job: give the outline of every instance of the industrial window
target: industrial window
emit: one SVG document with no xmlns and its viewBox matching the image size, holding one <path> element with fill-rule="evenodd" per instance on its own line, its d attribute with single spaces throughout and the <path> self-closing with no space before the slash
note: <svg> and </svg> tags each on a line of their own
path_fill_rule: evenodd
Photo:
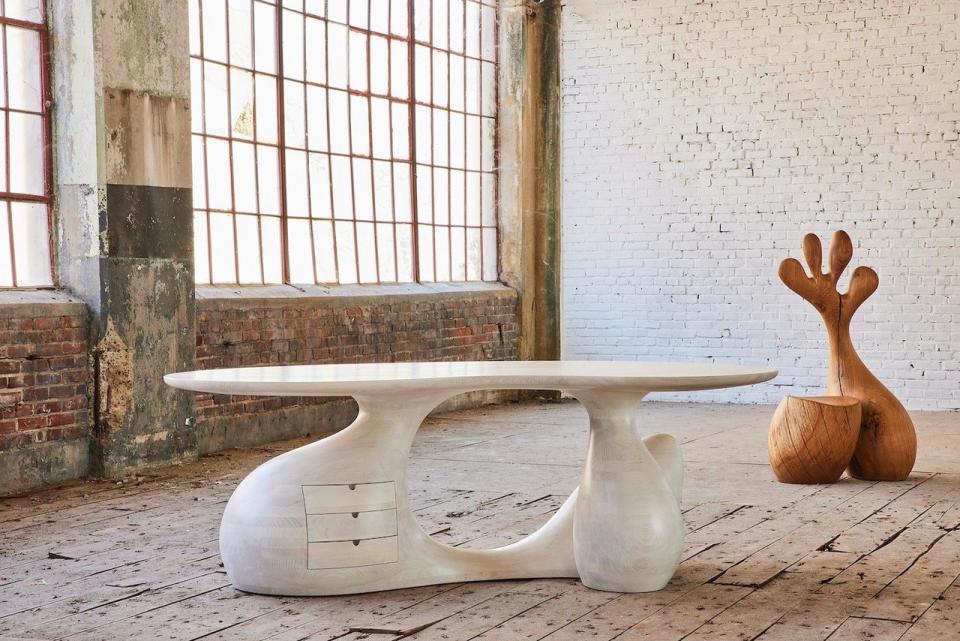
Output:
<svg viewBox="0 0 960 641">
<path fill-rule="evenodd" d="M 0 4 L 0 64 L 4 73 L 0 84 L 0 219 L 0 287 L 49 286 L 52 282 L 49 224 L 50 184 L 50 164 L 45 17 L 42 0 L 3 0 Z"/>
<path fill-rule="evenodd" d="M 497 11 L 495 0 L 190 0 L 196 277 L 198 283 L 353 283 L 497 280 L 497 244 L 496 210 Z"/>
</svg>

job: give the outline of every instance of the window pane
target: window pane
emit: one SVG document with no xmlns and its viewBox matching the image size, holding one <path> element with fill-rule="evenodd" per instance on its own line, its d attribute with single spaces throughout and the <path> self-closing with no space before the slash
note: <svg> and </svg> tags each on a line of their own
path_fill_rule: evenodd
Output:
<svg viewBox="0 0 960 641">
<path fill-rule="evenodd" d="M 330 177 L 329 156 L 323 154 L 311 153 L 309 157 L 309 169 L 311 212 L 312 218 L 333 218 L 330 196 Z"/>
<path fill-rule="evenodd" d="M 288 227 L 288 248 L 290 275 L 290 281 L 294 283 L 314 283 L 313 260 L 313 251 L 311 245 L 310 220 L 292 218 L 287 221 Z"/>
<path fill-rule="evenodd" d="M 8 201 L 0 201 L 0 287 L 11 287 L 15 285 L 13 275 L 13 263 L 14 257 L 10 250 L 11 246 L 10 234 L 9 205 Z"/>
<path fill-rule="evenodd" d="M 203 137 L 198 136 L 193 136 L 192 147 L 192 169 L 193 187 L 192 189 L 194 206 L 201 209 L 206 208 L 207 204 L 206 197 L 206 174 L 204 158 L 205 152 Z"/>
<path fill-rule="evenodd" d="M 280 218 L 260 217 L 261 233 L 261 243 L 263 254 L 264 283 L 278 283 L 282 281 L 282 266 Z"/>
<path fill-rule="evenodd" d="M 327 100 L 326 89 L 312 85 L 307 85 L 307 145 L 310 150 L 317 151 L 328 151 L 327 134 Z"/>
<path fill-rule="evenodd" d="M 374 220 L 373 203 L 373 193 L 371 160 L 356 157 L 353 161 L 353 184 L 355 208 L 355 215 L 357 220 Z"/>
<path fill-rule="evenodd" d="M 212 255 L 212 275 L 211 282 L 216 283 L 237 283 L 235 244 L 233 224 L 233 215 L 224 213 L 211 213 L 209 230 Z"/>
<path fill-rule="evenodd" d="M 202 34 L 203 42 L 203 57 L 208 60 L 213 60 L 225 63 L 227 62 L 226 4 L 224 0 L 202 0 L 201 5 Z"/>
<path fill-rule="evenodd" d="M 339 219 L 353 219 L 353 199 L 352 184 L 351 163 L 349 158 L 340 156 L 333 156 L 331 160 L 333 196 L 333 206 L 334 216 Z"/>
<path fill-rule="evenodd" d="M 348 88 L 348 32 L 346 27 L 332 23 L 328 23 L 327 36 L 327 58 L 329 62 L 327 70 L 329 86 L 340 88 Z"/>
<path fill-rule="evenodd" d="M 37 31 L 9 26 L 4 28 L 6 33 L 6 68 L 10 107 L 39 113 L 42 109 L 42 91 L 40 66 L 41 62 L 40 49 L 40 36 Z"/>
<path fill-rule="evenodd" d="M 351 142 L 352 153 L 356 155 L 370 156 L 370 140 L 369 133 L 370 123 L 368 109 L 368 98 L 361 96 L 351 96 L 350 102 L 351 106 L 350 120 Z"/>
<path fill-rule="evenodd" d="M 263 282 L 260 266 L 260 260 L 261 252 L 258 221 L 258 216 L 239 215 L 236 219 L 237 227 L 237 245 L 239 254 L 243 259 L 238 261 L 239 270 L 238 279 L 240 283 L 259 284 Z"/>
<path fill-rule="evenodd" d="M 286 177 L 287 215 L 293 217 L 309 217 L 308 181 L 306 152 L 288 149 L 286 153 Z"/>
<path fill-rule="evenodd" d="M 376 242 L 374 232 L 374 224 L 367 222 L 357 223 L 356 233 L 357 237 L 357 250 L 359 261 L 359 281 L 363 283 L 373 283 L 377 282 L 377 257 Z"/>
<path fill-rule="evenodd" d="M 43 19 L 42 0 L 4 0 L 4 15 L 8 17 L 36 23 L 41 23 Z"/>
<path fill-rule="evenodd" d="M 10 204 L 17 286 L 47 286 L 52 285 L 50 266 L 51 262 L 48 232 L 47 205 L 40 203 L 14 202 Z"/>
<path fill-rule="evenodd" d="M 293 11 L 283 10 L 283 74 L 285 78 L 303 80 L 305 71 L 304 48 L 304 18 L 302 14 Z"/>
<path fill-rule="evenodd" d="M 349 56 L 348 63 L 350 88 L 359 91 L 366 91 L 368 86 L 367 69 L 367 36 L 350 30 L 349 39 Z"/>
<path fill-rule="evenodd" d="M 463 52 L 464 48 L 464 0 L 449 0 L 449 22 L 450 26 L 449 41 L 449 50 L 457 52 Z"/>
<path fill-rule="evenodd" d="M 205 212 L 194 212 L 194 256 L 195 280 L 197 283 L 210 284 L 207 219 Z"/>
<path fill-rule="evenodd" d="M 258 74 L 255 79 L 256 101 L 256 134 L 258 142 L 276 143 L 278 127 L 277 118 L 277 81 L 274 77 Z"/>
<path fill-rule="evenodd" d="M 330 129 L 330 148 L 332 152 L 346 154 L 350 153 L 350 130 L 347 125 L 349 121 L 349 108 L 348 93 L 341 91 L 329 91 L 329 111 L 331 124 Z"/>
<path fill-rule="evenodd" d="M 226 136 L 230 135 L 230 123 L 227 86 L 228 72 L 226 66 L 207 62 L 204 66 L 204 105 L 205 133 L 213 135 Z"/>
<path fill-rule="evenodd" d="M 376 212 L 376 217 L 378 221 L 388 221 L 393 219 L 393 212 L 392 193 L 393 189 L 392 180 L 392 170 L 390 162 L 380 161 L 375 161 L 373 164 L 374 199 Z"/>
<path fill-rule="evenodd" d="M 306 147 L 306 121 L 304 85 L 298 82 L 284 81 L 284 93 L 285 141 L 288 146 L 302 149 Z"/>
<path fill-rule="evenodd" d="M 405 163 L 395 163 L 393 167 L 394 189 L 394 216 L 397 221 L 404 221 L 408 222 L 412 220 L 411 209 L 410 165 Z"/>
<path fill-rule="evenodd" d="M 257 146 L 259 212 L 265 214 L 280 215 L 280 198 L 279 194 L 280 174 L 278 152 L 275 147 Z"/>
<path fill-rule="evenodd" d="M 230 63 L 248 69 L 253 67 L 253 53 L 251 48 L 252 40 L 252 7 L 251 0 L 229 0 L 229 47 Z"/>
<path fill-rule="evenodd" d="M 379 98 L 373 98 L 371 101 L 371 126 L 373 139 L 372 142 L 372 155 L 377 158 L 389 159 L 391 155 L 390 106 L 389 102 L 385 99 Z"/>
<path fill-rule="evenodd" d="M 260 1 L 254 3 L 255 25 L 255 68 L 259 71 L 270 73 L 276 73 L 276 38 L 275 21 L 276 9 Z"/>
<path fill-rule="evenodd" d="M 394 40 L 391 43 L 390 96 L 397 98 L 404 99 L 408 98 L 408 78 L 407 57 L 408 48 L 406 44 L 400 41 Z"/>
<path fill-rule="evenodd" d="M 38 115 L 10 112 L 8 116 L 9 120 L 9 132 L 8 136 L 9 154 L 10 191 L 16 193 L 44 195 L 44 148 L 43 117 Z"/>
<path fill-rule="evenodd" d="M 333 223 L 328 221 L 317 221 L 313 223 L 316 267 L 318 283 L 337 283 L 336 259 L 333 230 Z"/>
<path fill-rule="evenodd" d="M 255 147 L 251 144 L 238 142 L 233 144 L 233 168 L 234 206 L 236 211 L 254 213 L 258 212 L 258 202 L 256 190 L 257 183 L 256 170 Z"/>
<path fill-rule="evenodd" d="M 399 282 L 413 282 L 413 270 L 414 260 L 412 246 L 412 225 L 397 225 L 395 229 L 396 235 L 396 250 L 397 254 L 396 259 L 397 267 L 398 271 L 397 278 Z"/>
<path fill-rule="evenodd" d="M 326 31 L 325 22 L 312 18 L 307 18 L 306 23 L 306 78 L 308 82 L 321 84 L 326 82 Z"/>
<path fill-rule="evenodd" d="M 382 95 L 387 95 L 389 91 L 389 47 L 387 39 L 379 37 L 372 37 L 370 40 L 370 91 L 375 94 Z M 396 63 L 402 67 L 404 60 L 397 60 Z"/>
<path fill-rule="evenodd" d="M 231 68 L 230 73 L 231 135 L 234 137 L 252 140 L 254 136 L 254 82 L 252 73 L 244 70 Z"/>
<path fill-rule="evenodd" d="M 232 210 L 231 184 L 232 184 L 229 142 L 209 137 L 206 142 L 207 160 L 207 181 L 209 205 L 211 209 Z"/>
<path fill-rule="evenodd" d="M 339 283 L 349 284 L 358 282 L 356 246 L 353 223 L 349 222 L 337 221 L 335 225 L 335 237 L 339 271 Z"/>
<path fill-rule="evenodd" d="M 449 230 L 446 226 L 441 227 L 434 227 L 435 243 L 435 271 L 434 280 L 444 282 L 451 280 Z"/>
<path fill-rule="evenodd" d="M 395 259 L 395 240 L 393 232 L 394 228 L 391 224 L 379 223 L 376 228 L 376 235 L 378 258 L 379 276 L 381 281 L 386 282 L 393 282 L 397 280 Z"/>
</svg>

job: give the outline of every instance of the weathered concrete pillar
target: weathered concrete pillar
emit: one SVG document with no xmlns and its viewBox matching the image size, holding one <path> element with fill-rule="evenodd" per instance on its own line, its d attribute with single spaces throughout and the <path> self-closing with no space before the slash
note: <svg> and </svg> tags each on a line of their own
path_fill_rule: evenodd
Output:
<svg viewBox="0 0 960 641">
<path fill-rule="evenodd" d="M 554 360 L 561 356 L 560 307 L 561 160 L 560 151 L 560 21 L 561 5 L 559 0 L 506 0 L 501 5 L 500 38 L 500 109 L 499 113 L 501 264 L 501 277 L 520 292 L 521 359 Z"/>
<path fill-rule="evenodd" d="M 196 437 L 187 419 L 193 414 L 192 397 L 164 386 L 163 374 L 192 367 L 195 353 L 195 309 L 192 256 L 189 47 L 187 2 L 162 0 L 73 0 L 50 3 L 53 54 L 54 126 L 57 193 L 57 239 L 60 283 L 81 297 L 91 307 L 94 382 L 92 467 L 95 473 L 113 477 L 129 470 L 194 458 L 197 452 Z"/>
</svg>

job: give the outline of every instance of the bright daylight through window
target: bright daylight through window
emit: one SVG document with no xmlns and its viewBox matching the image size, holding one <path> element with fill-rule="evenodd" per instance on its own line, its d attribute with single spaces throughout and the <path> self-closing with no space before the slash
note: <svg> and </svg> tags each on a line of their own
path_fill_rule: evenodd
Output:
<svg viewBox="0 0 960 641">
<path fill-rule="evenodd" d="M 486 0 L 190 0 L 196 279 L 198 283 L 369 283 L 497 280 L 496 166 L 497 48 L 496 2 Z"/>
<path fill-rule="evenodd" d="M 42 0 L 5 0 L 0 6 L 0 63 L 3 73 L 0 83 L 0 218 L 0 287 L 50 286 L 52 281 L 49 225 L 50 185 L 50 158 L 47 84 L 46 35 Z"/>
</svg>

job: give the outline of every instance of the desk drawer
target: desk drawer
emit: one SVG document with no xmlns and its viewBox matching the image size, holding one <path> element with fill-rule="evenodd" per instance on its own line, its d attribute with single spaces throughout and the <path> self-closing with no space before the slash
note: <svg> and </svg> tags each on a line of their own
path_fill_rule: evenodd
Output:
<svg viewBox="0 0 960 641">
<path fill-rule="evenodd" d="M 379 511 L 307 515 L 307 533 L 309 542 L 342 541 L 388 537 L 397 535 L 397 515 L 396 510 L 381 510 Z"/>
<path fill-rule="evenodd" d="M 308 569 L 331 569 L 355 567 L 390 563 L 398 561 L 398 538 L 394 536 L 384 538 L 329 542 L 312 542 L 308 544 Z"/>
<path fill-rule="evenodd" d="M 346 513 L 396 509 L 395 485 L 393 481 L 387 482 L 328 485 L 303 485 L 303 491 L 306 514 Z"/>
</svg>

